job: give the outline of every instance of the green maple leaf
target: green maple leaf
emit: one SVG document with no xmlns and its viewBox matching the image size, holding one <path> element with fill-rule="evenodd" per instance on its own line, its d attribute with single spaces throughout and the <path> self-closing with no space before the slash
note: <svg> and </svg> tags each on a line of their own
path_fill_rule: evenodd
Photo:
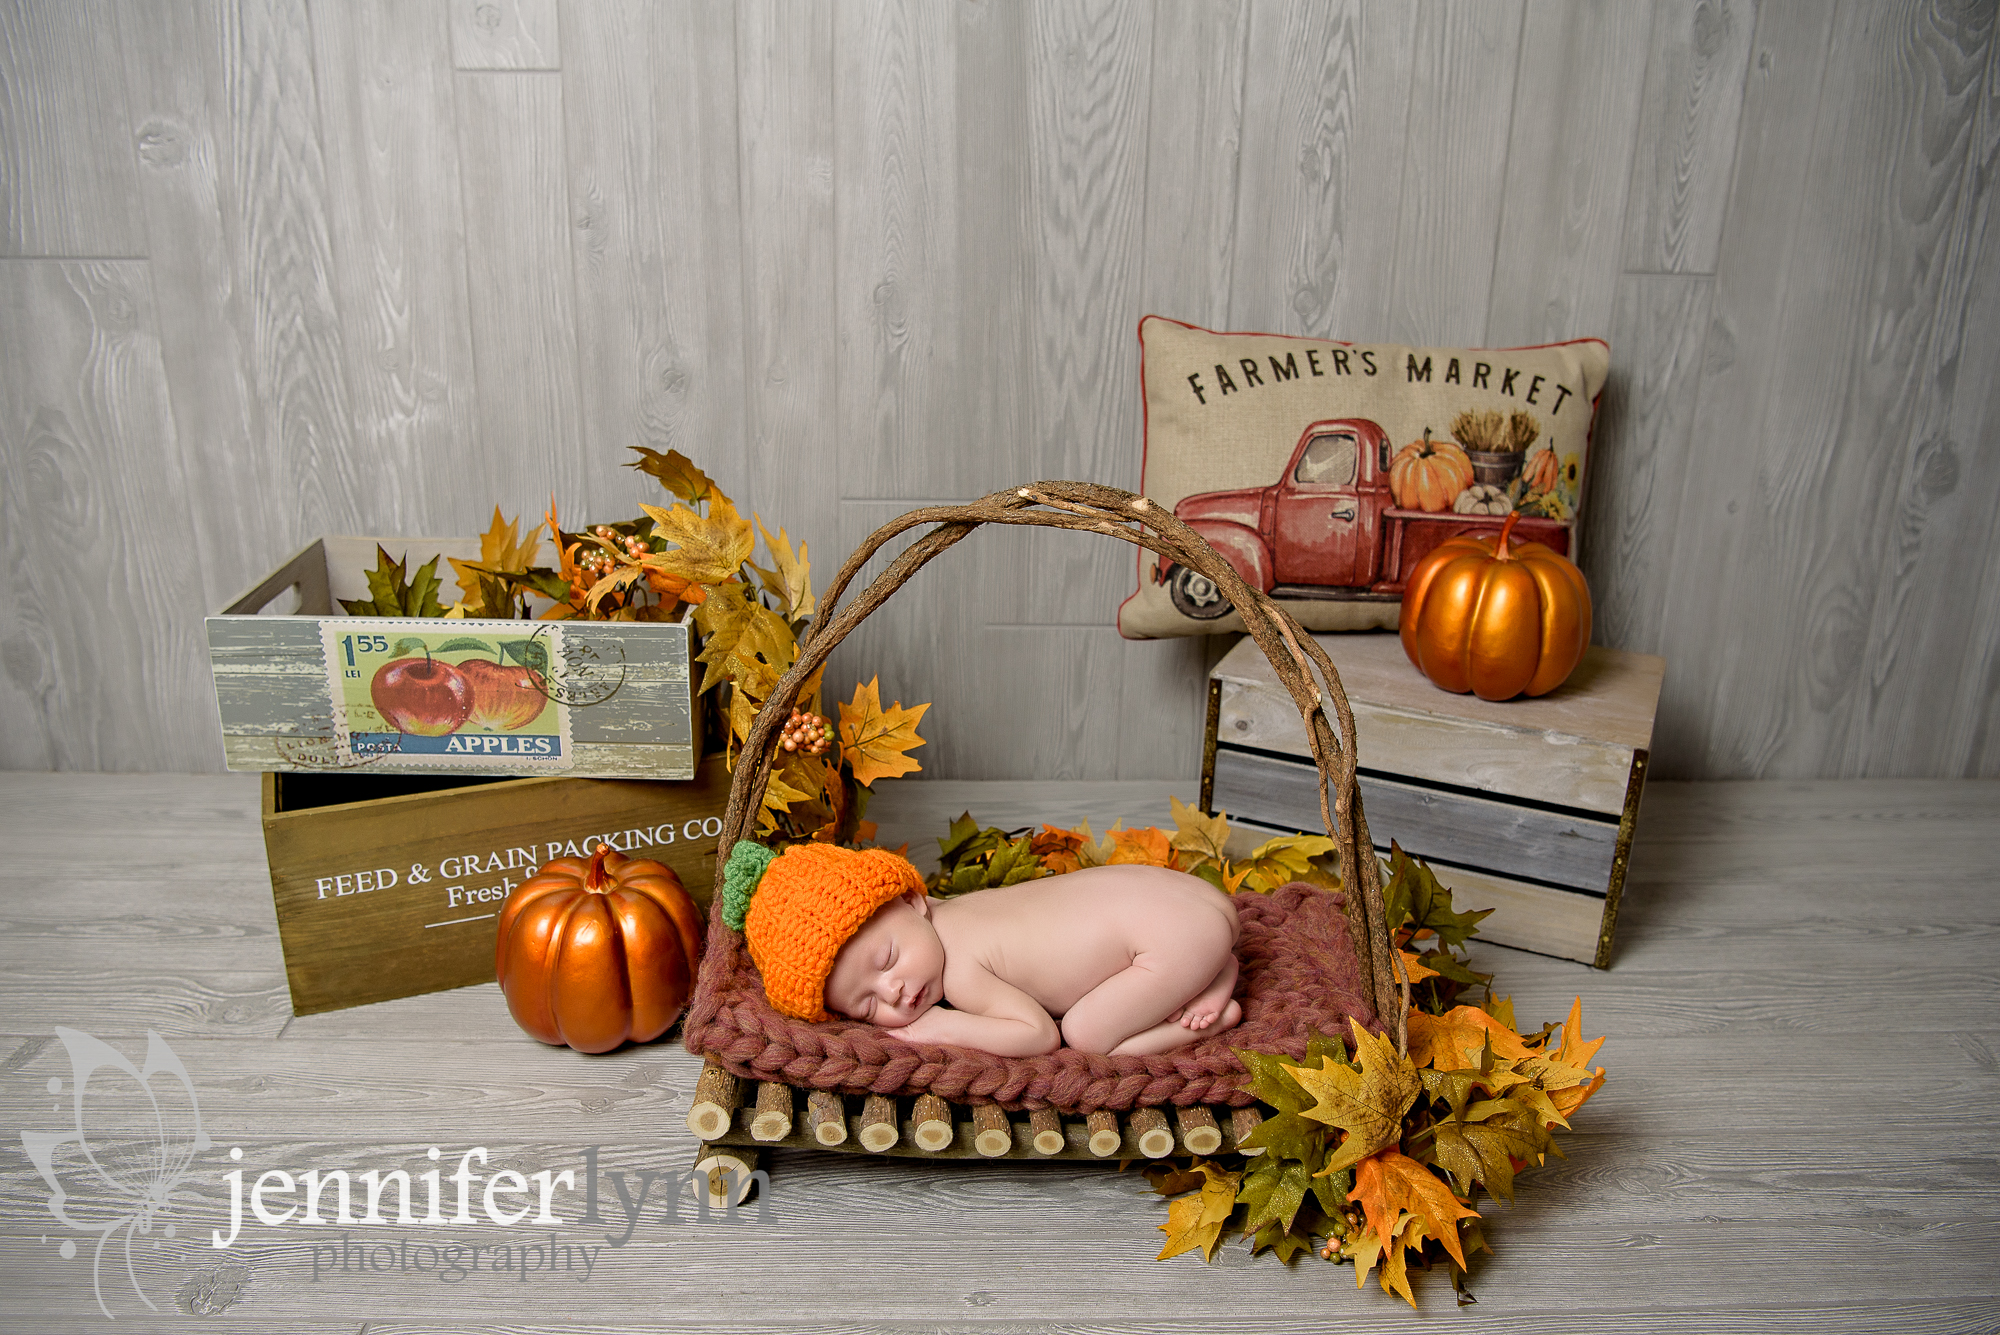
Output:
<svg viewBox="0 0 2000 1335">
<path fill-rule="evenodd" d="M 1281 1112 L 1264 1120 L 1238 1143 L 1239 1150 L 1262 1149 L 1272 1155 L 1318 1166 L 1318 1161 L 1324 1157 L 1329 1132 L 1326 1127 L 1295 1112 Z"/>
<path fill-rule="evenodd" d="M 379 543 L 376 568 L 365 572 L 371 598 L 356 600 L 340 600 L 348 614 L 358 616 L 397 617 L 441 617 L 444 610 L 436 595 L 440 584 L 435 570 L 440 557 L 435 556 L 406 578 L 405 562 L 393 559 Z"/>
<path fill-rule="evenodd" d="M 1243 1231 L 1248 1236 L 1275 1222 L 1283 1231 L 1289 1232 L 1311 1185 L 1311 1171 L 1306 1163 L 1293 1160 L 1277 1160 L 1256 1168 L 1247 1175 L 1237 1194 L 1236 1203 L 1250 1207 Z"/>
<path fill-rule="evenodd" d="M 1392 932 L 1408 923 L 1418 935 L 1428 929 L 1446 948 L 1456 948 L 1477 933 L 1477 924 L 1494 910 L 1455 912 L 1450 890 L 1440 884 L 1428 865 L 1404 852 L 1396 841 L 1391 842 L 1390 879 L 1383 889 L 1385 916 Z"/>
</svg>

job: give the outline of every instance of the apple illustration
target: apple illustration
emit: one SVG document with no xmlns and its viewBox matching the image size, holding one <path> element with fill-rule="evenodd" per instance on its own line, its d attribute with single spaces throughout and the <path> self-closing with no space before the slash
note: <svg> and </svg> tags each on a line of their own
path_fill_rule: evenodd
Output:
<svg viewBox="0 0 2000 1335">
<path fill-rule="evenodd" d="M 534 722 L 548 702 L 540 673 L 524 666 L 473 658 L 458 664 L 458 670 L 471 686 L 472 702 L 467 721 L 475 726 L 492 730 L 514 730 Z"/>
<path fill-rule="evenodd" d="M 455 731 L 465 722 L 474 701 L 473 689 L 459 669 L 429 656 L 428 649 L 424 658 L 399 658 L 383 665 L 372 679 L 370 693 L 373 703 L 389 726 L 402 733 L 423 736 L 441 736 Z"/>
</svg>

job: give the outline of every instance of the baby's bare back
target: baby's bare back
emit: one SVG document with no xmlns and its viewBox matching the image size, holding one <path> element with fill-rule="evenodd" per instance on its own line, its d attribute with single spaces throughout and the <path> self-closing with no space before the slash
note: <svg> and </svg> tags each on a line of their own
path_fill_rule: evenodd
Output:
<svg viewBox="0 0 2000 1335">
<path fill-rule="evenodd" d="M 1226 927 L 1226 939 L 1232 946 L 1239 932 L 1235 906 L 1228 896 L 1194 875 L 1153 866 L 1118 865 L 1091 868 L 1012 886 L 987 890 L 937 904 L 934 921 L 946 954 L 945 984 L 949 997 L 953 961 L 975 963 L 1025 993 L 1058 1018 L 1102 981 L 1128 968 L 1148 952 L 1175 949 L 1193 936 L 1216 939 L 1218 918 Z"/>
</svg>

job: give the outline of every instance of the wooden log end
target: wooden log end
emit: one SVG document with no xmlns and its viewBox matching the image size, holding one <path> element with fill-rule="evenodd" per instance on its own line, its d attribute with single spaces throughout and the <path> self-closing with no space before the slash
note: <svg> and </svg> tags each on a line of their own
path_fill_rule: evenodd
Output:
<svg viewBox="0 0 2000 1335">
<path fill-rule="evenodd" d="M 952 1143 L 955 1134 L 950 1106 L 937 1096 L 926 1094 L 916 1098 L 912 1114 L 914 1143 L 921 1149 L 931 1154 L 946 1150 Z"/>
<path fill-rule="evenodd" d="M 733 1204 L 742 1204 L 756 1184 L 751 1175 L 759 1166 L 761 1151 L 749 1148 L 704 1146 L 695 1164 L 695 1181 L 698 1190 L 706 1191 L 710 1208 L 723 1208 Z M 730 1201 L 730 1187 L 734 1186 L 734 1201 Z"/>
<path fill-rule="evenodd" d="M 753 1139 L 766 1142 L 775 1142 L 783 1139 L 791 1133 L 793 1122 L 793 1092 L 790 1087 L 776 1082 L 765 1082 L 758 1085 L 755 1110 L 750 1125 L 750 1133 Z"/>
<path fill-rule="evenodd" d="M 1055 1155 L 1064 1149 L 1066 1142 L 1059 1114 L 1052 1108 L 1030 1110 L 1031 1145 L 1036 1152 L 1045 1155 Z"/>
<path fill-rule="evenodd" d="M 1002 1157 L 1013 1149 L 1012 1129 L 1005 1111 L 996 1105 L 983 1104 L 973 1107 L 974 1145 L 977 1152 L 988 1157 Z"/>
<path fill-rule="evenodd" d="M 1172 1156 L 1175 1140 L 1164 1113 L 1158 1107 L 1147 1107 L 1134 1110 L 1128 1117 L 1128 1124 L 1137 1135 L 1137 1145 L 1141 1156 L 1152 1159 L 1160 1159 Z"/>
<path fill-rule="evenodd" d="M 880 1095 L 870 1095 L 864 1104 L 858 1141 L 868 1152 L 881 1153 L 893 1148 L 900 1138 L 894 1100 Z"/>
<path fill-rule="evenodd" d="M 812 1126 L 816 1142 L 824 1146 L 831 1147 L 843 1144 L 849 1136 L 844 1106 L 839 1096 L 828 1091 L 813 1091 L 808 1098 L 808 1122 Z"/>
<path fill-rule="evenodd" d="M 740 1095 L 737 1078 L 713 1063 L 707 1063 L 699 1077 L 686 1123 L 691 1133 L 703 1140 L 711 1140 L 724 1134 L 729 1130 Z"/>
<path fill-rule="evenodd" d="M 1188 1153 L 1203 1156 L 1215 1154 L 1221 1147 L 1223 1136 L 1212 1111 L 1202 1105 L 1177 1109 L 1176 1117 L 1182 1145 Z"/>
<path fill-rule="evenodd" d="M 1093 1154 L 1099 1157 L 1110 1157 L 1118 1153 L 1124 1141 L 1114 1113 L 1100 1109 L 1089 1114 L 1086 1120 L 1088 1136 L 1088 1147 Z"/>
</svg>

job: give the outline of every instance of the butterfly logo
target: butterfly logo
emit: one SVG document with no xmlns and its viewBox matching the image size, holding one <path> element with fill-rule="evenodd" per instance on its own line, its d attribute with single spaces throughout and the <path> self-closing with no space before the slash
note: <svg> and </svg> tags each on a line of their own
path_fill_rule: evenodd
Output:
<svg viewBox="0 0 2000 1335">
<path fill-rule="evenodd" d="M 59 1027 L 55 1031 L 71 1059 L 74 1130 L 62 1133 L 24 1131 L 19 1135 L 25 1152 L 50 1189 L 48 1210 L 65 1227 L 98 1238 L 93 1255 L 93 1289 L 106 1318 L 115 1319 L 104 1299 L 99 1272 L 104 1249 L 122 1231 L 125 1267 L 134 1292 L 149 1309 L 159 1310 L 140 1288 L 132 1259 L 133 1234 L 151 1235 L 156 1217 L 166 1212 L 195 1155 L 212 1147 L 202 1126 L 193 1087 L 182 1061 L 156 1032 L 148 1031 L 144 1065 L 137 1067 L 117 1049 L 81 1031 Z M 76 1241 L 65 1239 L 60 1250 L 65 1259 L 76 1256 Z M 51 1093 L 61 1093 L 61 1079 L 53 1076 L 47 1084 Z M 79 1178 L 91 1187 L 80 1194 L 69 1189 Z M 162 1236 L 172 1239 L 175 1225 L 163 1221 Z"/>
</svg>

